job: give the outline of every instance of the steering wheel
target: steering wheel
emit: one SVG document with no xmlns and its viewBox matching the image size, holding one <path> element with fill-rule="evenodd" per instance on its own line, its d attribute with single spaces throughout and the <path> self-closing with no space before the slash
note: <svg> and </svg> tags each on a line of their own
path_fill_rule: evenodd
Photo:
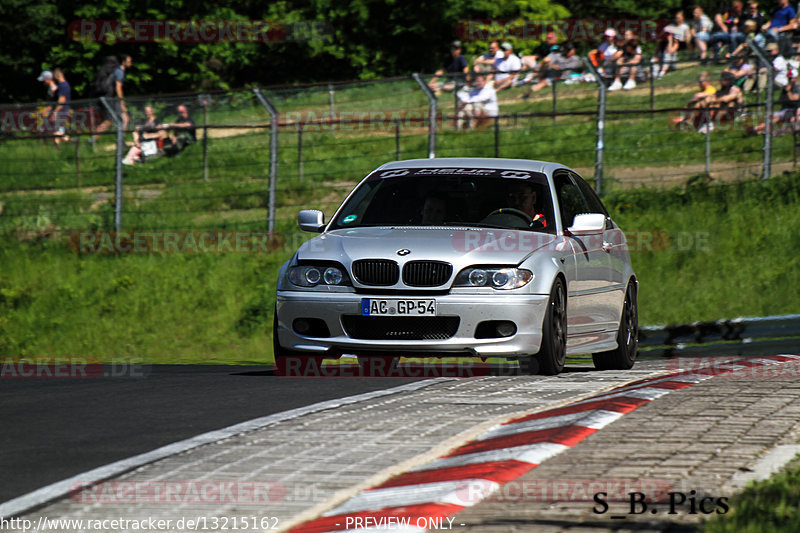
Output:
<svg viewBox="0 0 800 533">
<path fill-rule="evenodd" d="M 486 218 L 491 217 L 495 215 L 506 214 L 510 214 L 518 217 L 522 219 L 526 224 L 527 227 L 533 224 L 533 219 L 528 215 L 524 212 L 518 209 L 512 208 L 502 208 L 494 211 L 489 214 Z"/>
</svg>

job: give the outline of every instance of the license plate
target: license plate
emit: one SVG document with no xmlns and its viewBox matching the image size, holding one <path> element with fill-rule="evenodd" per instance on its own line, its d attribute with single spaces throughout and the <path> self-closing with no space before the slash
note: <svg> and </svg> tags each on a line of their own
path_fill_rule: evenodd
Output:
<svg viewBox="0 0 800 533">
<path fill-rule="evenodd" d="M 435 299 L 384 299 L 362 298 L 361 307 L 363 316 L 436 316 L 436 303 Z"/>
</svg>

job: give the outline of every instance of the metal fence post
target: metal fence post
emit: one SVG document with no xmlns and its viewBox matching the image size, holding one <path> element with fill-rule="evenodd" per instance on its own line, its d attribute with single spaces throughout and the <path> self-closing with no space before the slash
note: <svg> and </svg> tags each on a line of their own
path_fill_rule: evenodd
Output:
<svg viewBox="0 0 800 533">
<path fill-rule="evenodd" d="M 651 64 L 648 61 L 648 72 L 647 70 L 649 82 L 650 98 L 650 109 L 653 113 L 655 109 L 655 87 L 654 83 L 655 77 L 653 72 L 649 65 Z M 646 63 L 645 62 L 643 57 L 642 63 Z"/>
<path fill-rule="evenodd" d="M 413 73 L 412 77 L 417 83 L 423 91 L 429 101 L 429 135 L 428 158 L 436 158 L 436 131 L 437 109 L 437 99 L 435 94 L 422 79 L 419 73 Z"/>
<path fill-rule="evenodd" d="M 329 102 L 329 109 L 331 118 L 333 118 L 335 114 L 334 101 L 334 94 L 335 94 L 333 85 L 332 84 L 328 84 Z"/>
<path fill-rule="evenodd" d="M 603 79 L 595 67 L 587 57 L 581 57 L 586 67 L 594 77 L 598 87 L 598 100 L 597 123 L 595 169 L 595 190 L 599 196 L 602 192 L 603 172 L 604 140 L 605 126 L 606 98 L 607 88 Z"/>
<path fill-rule="evenodd" d="M 494 157 L 499 159 L 499 116 L 495 116 L 494 119 Z"/>
<path fill-rule="evenodd" d="M 553 125 L 557 124 L 557 80 L 555 77 L 552 81 L 552 101 Z"/>
<path fill-rule="evenodd" d="M 268 232 L 274 231 L 275 222 L 277 169 L 278 153 L 278 126 L 279 114 L 276 108 L 258 88 L 254 88 L 253 91 L 261 104 L 269 112 L 271 121 L 270 134 L 270 157 L 269 180 L 268 205 Z"/>
<path fill-rule="evenodd" d="M 204 121 L 203 126 L 203 141 L 202 145 L 203 157 L 203 179 L 206 183 L 208 180 L 208 107 L 210 102 L 210 96 L 206 94 L 198 95 L 198 98 L 203 108 Z"/>
<path fill-rule="evenodd" d="M 396 160 L 400 160 L 401 156 L 400 137 L 400 123 L 399 121 L 395 123 L 395 144 L 396 156 Z"/>
<path fill-rule="evenodd" d="M 124 128 L 122 119 L 117 113 L 115 107 L 106 96 L 100 97 L 102 104 L 110 114 L 116 127 L 115 175 L 115 201 L 114 224 L 115 229 L 118 233 L 122 228 L 122 211 L 123 195 L 122 191 L 123 183 L 123 167 L 122 163 L 124 148 Z M 113 98 L 115 103 L 119 101 L 117 98 Z"/>
<path fill-rule="evenodd" d="M 710 146 L 711 124 L 710 113 L 707 109 L 704 112 L 704 123 L 706 124 L 705 131 L 705 170 L 706 176 L 710 176 L 710 164 L 711 150 Z"/>
<path fill-rule="evenodd" d="M 298 121 L 297 130 L 298 136 L 297 143 L 298 171 L 299 181 L 303 181 L 304 170 L 303 165 L 303 134 L 302 123 Z"/>
<path fill-rule="evenodd" d="M 766 54 L 752 39 L 748 38 L 748 44 L 750 48 L 756 55 L 766 68 L 767 78 L 765 90 L 765 115 L 764 119 L 765 127 L 765 135 L 763 147 L 763 170 L 762 179 L 769 179 L 771 175 L 772 145 L 772 129 L 773 131 L 772 117 L 774 94 L 774 79 L 775 71 L 771 61 Z"/>
</svg>

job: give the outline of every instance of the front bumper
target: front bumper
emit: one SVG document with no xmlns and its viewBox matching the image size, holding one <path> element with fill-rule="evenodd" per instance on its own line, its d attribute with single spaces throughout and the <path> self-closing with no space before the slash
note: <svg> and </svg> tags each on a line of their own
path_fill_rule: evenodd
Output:
<svg viewBox="0 0 800 533">
<path fill-rule="evenodd" d="M 488 293 L 484 294 L 452 294 L 429 296 L 436 299 L 437 316 L 459 316 L 459 324 L 454 336 L 443 340 L 403 340 L 393 339 L 371 340 L 351 338 L 346 332 L 342 322 L 342 315 L 361 315 L 361 298 L 403 298 L 402 293 L 390 296 L 350 293 L 318 293 L 310 291 L 277 291 L 277 331 L 280 345 L 285 349 L 311 354 L 337 356 L 343 354 L 365 355 L 370 354 L 459 355 L 486 357 L 518 357 L 536 354 L 540 350 L 543 322 L 549 297 L 545 295 Z M 513 321 L 518 331 L 510 337 L 481 339 L 474 337 L 478 323 L 491 320 Z M 311 337 L 300 335 L 291 327 L 296 318 L 314 318 L 324 320 L 330 332 L 330 337 Z"/>
</svg>

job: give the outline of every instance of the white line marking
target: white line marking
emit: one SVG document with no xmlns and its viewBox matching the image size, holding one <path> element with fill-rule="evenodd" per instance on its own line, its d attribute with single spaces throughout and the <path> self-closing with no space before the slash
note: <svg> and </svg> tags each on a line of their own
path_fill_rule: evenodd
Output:
<svg viewBox="0 0 800 533">
<path fill-rule="evenodd" d="M 411 471 L 423 471 L 448 467 L 496 461 L 515 460 L 532 464 L 539 464 L 545 460 L 569 448 L 567 445 L 546 442 L 529 445 L 475 453 L 441 458 L 416 468 Z"/>
<path fill-rule="evenodd" d="M 200 446 L 266 427 L 281 422 L 317 412 L 393 394 L 420 389 L 444 381 L 450 381 L 454 378 L 436 378 L 408 384 L 388 389 L 322 402 L 299 408 L 254 419 L 199 435 L 155 449 L 151 451 L 105 465 L 49 485 L 0 504 L 0 516 L 9 518 L 67 495 L 77 483 L 94 483 L 117 476 L 136 468 Z"/>
<path fill-rule="evenodd" d="M 448 503 L 464 507 L 468 507 L 476 504 L 487 495 L 496 491 L 500 487 L 499 483 L 484 479 L 464 479 L 450 481 L 426 483 L 363 491 L 341 505 L 326 512 L 322 516 L 328 516 L 365 511 L 374 511 L 378 513 L 382 509 L 426 503 Z"/>
<path fill-rule="evenodd" d="M 597 410 L 586 411 L 519 422 L 497 426 L 480 435 L 476 440 L 482 440 L 507 435 L 511 435 L 531 431 L 571 426 L 581 426 L 593 429 L 600 429 L 621 417 L 623 413 L 599 409 Z"/>
</svg>

